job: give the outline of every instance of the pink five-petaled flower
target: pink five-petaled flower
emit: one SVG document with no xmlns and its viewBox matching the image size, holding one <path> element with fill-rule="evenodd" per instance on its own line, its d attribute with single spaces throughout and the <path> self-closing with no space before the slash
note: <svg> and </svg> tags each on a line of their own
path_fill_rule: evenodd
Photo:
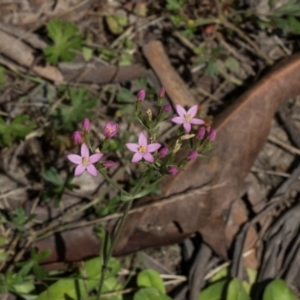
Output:
<svg viewBox="0 0 300 300">
<path fill-rule="evenodd" d="M 104 129 L 104 133 L 105 137 L 110 138 L 114 137 L 117 133 L 118 129 L 118 124 L 112 124 L 108 122 L 105 126 Z"/>
<path fill-rule="evenodd" d="M 98 172 L 96 168 L 93 164 L 97 162 L 102 158 L 103 154 L 101 153 L 97 153 L 90 156 L 89 154 L 89 150 L 86 144 L 84 142 L 81 147 L 81 156 L 76 154 L 69 154 L 67 157 L 71 162 L 78 165 L 75 169 L 74 175 L 77 176 L 81 175 L 86 169 L 90 175 L 94 176 L 98 176 Z"/>
<path fill-rule="evenodd" d="M 197 105 L 192 106 L 187 112 L 182 106 L 177 104 L 176 106 L 176 110 L 179 116 L 175 117 L 172 118 L 171 121 L 177 124 L 183 124 L 183 126 L 186 132 L 189 133 L 191 130 L 191 124 L 196 124 L 198 125 L 206 123 L 204 121 L 200 119 L 194 118 L 197 113 L 198 107 Z"/>
<path fill-rule="evenodd" d="M 132 143 L 127 143 L 126 146 L 130 151 L 135 152 L 134 156 L 133 154 L 132 162 L 134 163 L 139 161 L 143 159 L 151 163 L 155 162 L 154 161 L 154 156 L 150 153 L 157 151 L 161 146 L 162 145 L 158 143 L 148 144 L 147 139 L 147 138 L 144 133 L 140 133 L 139 136 L 138 144 Z"/>
</svg>

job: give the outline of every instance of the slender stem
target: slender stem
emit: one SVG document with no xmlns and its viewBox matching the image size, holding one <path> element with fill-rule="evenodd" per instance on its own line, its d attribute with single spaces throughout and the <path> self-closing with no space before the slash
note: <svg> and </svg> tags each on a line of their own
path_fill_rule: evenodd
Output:
<svg viewBox="0 0 300 300">
<path fill-rule="evenodd" d="M 123 194 L 125 195 L 129 195 L 129 193 L 127 192 L 122 188 L 113 180 L 109 177 L 105 171 L 101 170 L 100 171 L 101 174 L 105 179 L 107 181 L 113 186 L 117 189 Z"/>
<path fill-rule="evenodd" d="M 108 268 L 109 261 L 112 255 L 113 251 L 114 248 L 118 240 L 121 233 L 123 227 L 128 216 L 128 214 L 133 203 L 133 200 L 129 200 L 126 204 L 124 213 L 122 217 L 117 226 L 116 231 L 109 250 L 107 254 L 105 256 L 102 268 L 101 276 L 99 282 L 98 290 L 97 295 L 97 300 L 100 300 L 102 290 L 105 278 L 106 273 Z"/>
</svg>

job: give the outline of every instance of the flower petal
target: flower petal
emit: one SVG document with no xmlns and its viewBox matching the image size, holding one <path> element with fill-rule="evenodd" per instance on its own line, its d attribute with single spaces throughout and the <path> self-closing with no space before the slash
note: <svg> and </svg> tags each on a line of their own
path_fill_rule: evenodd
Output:
<svg viewBox="0 0 300 300">
<path fill-rule="evenodd" d="M 147 138 L 143 132 L 141 132 L 139 136 L 139 140 L 138 142 L 140 146 L 147 146 Z"/>
<path fill-rule="evenodd" d="M 153 158 L 152 154 L 148 153 L 145 153 L 143 156 L 144 159 L 149 162 L 152 163 L 154 162 L 154 156 Z"/>
<path fill-rule="evenodd" d="M 155 143 L 147 145 L 147 152 L 153 152 L 157 150 L 161 147 L 161 144 L 157 143 Z"/>
<path fill-rule="evenodd" d="M 133 152 L 137 152 L 139 147 L 139 145 L 134 143 L 126 143 L 126 147 L 131 151 Z"/>
<path fill-rule="evenodd" d="M 87 167 L 87 171 L 90 172 L 88 173 L 95 177 L 98 175 L 98 172 L 96 168 L 93 164 L 89 164 Z"/>
<path fill-rule="evenodd" d="M 101 153 L 97 153 L 92 155 L 89 157 L 89 162 L 92 164 L 98 162 L 103 156 L 103 154 Z"/>
<path fill-rule="evenodd" d="M 89 150 L 86 144 L 84 142 L 81 147 L 81 156 L 84 157 L 89 157 Z"/>
<path fill-rule="evenodd" d="M 67 158 L 73 163 L 77 164 L 81 164 L 82 162 L 82 157 L 76 154 L 70 154 L 66 156 L 68 157 Z"/>
<path fill-rule="evenodd" d="M 183 126 L 187 134 L 188 133 L 191 131 L 191 124 L 189 123 L 184 123 Z"/>
<path fill-rule="evenodd" d="M 176 110 L 178 114 L 180 117 L 184 117 L 187 112 L 186 111 L 181 105 L 177 104 L 176 106 Z"/>
<path fill-rule="evenodd" d="M 191 117 L 192 119 L 197 113 L 198 109 L 198 105 L 195 105 L 191 107 L 187 112 L 187 115 L 188 113 Z"/>
<path fill-rule="evenodd" d="M 77 176 L 81 175 L 85 170 L 87 168 L 82 164 L 79 165 L 75 168 L 74 175 Z"/>
<path fill-rule="evenodd" d="M 139 152 L 138 152 L 134 154 L 132 158 L 131 162 L 135 163 L 139 161 L 143 158 L 143 154 L 142 154 Z"/>
<path fill-rule="evenodd" d="M 190 120 L 190 123 L 193 124 L 197 124 L 198 125 L 206 123 L 203 121 L 203 120 L 195 118 L 194 118 Z"/>
<path fill-rule="evenodd" d="M 177 124 L 183 124 L 185 121 L 183 117 L 174 117 L 170 120 L 173 122 Z"/>
</svg>

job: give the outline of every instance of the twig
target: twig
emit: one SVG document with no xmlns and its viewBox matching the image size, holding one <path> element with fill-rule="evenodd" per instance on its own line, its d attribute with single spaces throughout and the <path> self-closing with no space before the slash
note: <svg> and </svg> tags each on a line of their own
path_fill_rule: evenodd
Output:
<svg viewBox="0 0 300 300">
<path fill-rule="evenodd" d="M 287 144 L 287 143 L 277 139 L 276 137 L 270 135 L 268 138 L 268 142 L 269 141 L 279 146 L 280 146 L 286 150 L 292 153 L 293 154 L 300 155 L 300 149 L 297 148 Z"/>
</svg>

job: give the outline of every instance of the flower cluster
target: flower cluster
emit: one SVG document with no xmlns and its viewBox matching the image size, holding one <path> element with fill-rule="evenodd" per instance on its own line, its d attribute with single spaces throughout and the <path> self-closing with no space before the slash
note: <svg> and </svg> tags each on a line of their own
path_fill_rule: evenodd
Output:
<svg viewBox="0 0 300 300">
<path fill-rule="evenodd" d="M 187 162 L 195 159 L 212 148 L 212 143 L 216 137 L 216 130 L 206 127 L 204 120 L 197 118 L 198 106 L 194 105 L 187 110 L 180 105 L 176 105 L 177 116 L 171 117 L 168 116 L 172 109 L 171 105 L 164 104 L 165 90 L 163 87 L 158 94 L 158 109 L 155 115 L 149 108 L 144 115 L 142 104 L 146 97 L 146 93 L 144 89 L 140 90 L 137 95 L 135 115 L 145 129 L 139 133 L 137 143 L 131 142 L 125 143 L 127 149 L 135 154 L 131 157 L 131 163 L 136 163 L 143 160 L 146 164 L 146 170 L 151 170 L 156 172 L 158 178 L 164 176 L 164 174 L 175 175 L 184 167 Z M 99 162 L 104 155 L 102 151 L 107 149 L 107 144 L 109 140 L 117 136 L 119 128 L 118 124 L 114 124 L 109 122 L 103 127 L 103 134 L 104 138 L 100 146 L 90 155 L 93 151 L 90 145 L 90 136 L 91 124 L 88 118 L 85 118 L 82 123 L 82 131 L 75 131 L 72 136 L 73 141 L 77 144 L 81 144 L 81 155 L 73 154 L 69 154 L 67 157 L 71 162 L 77 165 L 74 172 L 75 177 L 86 171 L 93 176 L 98 176 L 97 166 L 100 171 L 101 169 L 114 167 L 116 163 L 112 160 L 108 160 L 102 163 Z M 159 126 L 161 122 L 167 120 L 183 126 L 183 130 L 179 128 L 171 146 L 167 147 L 155 141 L 159 131 Z M 182 146 L 184 140 L 189 140 L 191 149 L 187 156 L 179 161 L 175 162 L 175 156 Z M 192 133 L 193 125 L 202 126 L 194 133 Z"/>
</svg>

